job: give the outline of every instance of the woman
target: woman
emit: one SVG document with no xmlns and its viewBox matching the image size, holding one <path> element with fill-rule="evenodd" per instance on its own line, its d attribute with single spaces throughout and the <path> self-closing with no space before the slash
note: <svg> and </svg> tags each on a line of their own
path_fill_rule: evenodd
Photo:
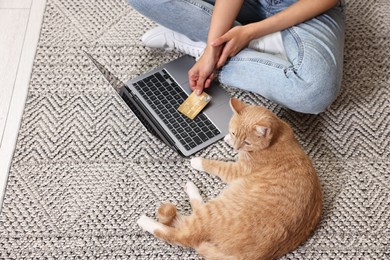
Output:
<svg viewBox="0 0 390 260">
<path fill-rule="evenodd" d="M 127 0 L 134 9 L 161 25 L 143 35 L 143 43 L 149 47 L 177 49 L 198 57 L 197 61 L 188 73 L 190 85 L 198 94 L 210 86 L 211 81 L 217 77 L 220 82 L 227 85 L 258 93 L 275 102 L 298 112 L 317 114 L 325 110 L 335 99 L 339 93 L 342 75 L 344 36 L 344 19 L 340 0 L 183 0 Z"/>
</svg>

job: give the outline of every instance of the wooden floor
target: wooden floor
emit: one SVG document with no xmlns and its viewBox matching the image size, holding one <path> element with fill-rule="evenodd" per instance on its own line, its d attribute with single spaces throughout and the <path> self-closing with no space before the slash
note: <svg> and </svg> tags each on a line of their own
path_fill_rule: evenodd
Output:
<svg viewBox="0 0 390 260">
<path fill-rule="evenodd" d="M 24 107 L 34 58 L 39 37 L 46 0 L 0 0 L 0 204 L 1 206 L 7 181 L 9 169 L 14 151 Z"/>
</svg>

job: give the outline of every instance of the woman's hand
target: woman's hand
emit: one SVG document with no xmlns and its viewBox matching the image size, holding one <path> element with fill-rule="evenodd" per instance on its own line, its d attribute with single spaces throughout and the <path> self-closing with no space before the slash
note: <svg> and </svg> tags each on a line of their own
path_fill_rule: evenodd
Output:
<svg viewBox="0 0 390 260">
<path fill-rule="evenodd" d="M 208 46 L 202 56 L 190 70 L 188 74 L 189 76 L 190 86 L 192 90 L 195 90 L 198 95 L 202 92 L 204 88 L 208 88 L 216 76 L 215 71 L 224 65 L 229 57 L 235 56 L 240 50 L 246 47 L 251 39 L 250 36 L 250 31 L 248 26 L 236 26 L 221 36 L 212 41 L 210 46 Z"/>
<path fill-rule="evenodd" d="M 222 67 L 226 63 L 227 59 L 236 55 L 240 51 L 244 48 L 248 46 L 249 42 L 253 39 L 251 37 L 250 26 L 236 26 L 231 29 L 221 36 L 215 39 L 211 44 L 214 47 L 224 47 L 217 63 L 217 68 Z"/>
<path fill-rule="evenodd" d="M 188 74 L 190 86 L 193 91 L 196 91 L 196 94 L 201 94 L 204 88 L 210 87 L 211 83 L 217 75 L 215 73 L 217 63 L 219 59 L 220 53 L 222 49 L 218 47 L 216 48 L 208 46 L 205 50 L 201 57 L 189 71 Z"/>
</svg>

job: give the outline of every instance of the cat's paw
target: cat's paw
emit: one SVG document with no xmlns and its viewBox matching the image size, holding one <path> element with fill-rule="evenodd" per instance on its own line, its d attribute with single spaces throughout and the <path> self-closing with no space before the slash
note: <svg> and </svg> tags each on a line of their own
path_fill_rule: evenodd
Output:
<svg viewBox="0 0 390 260">
<path fill-rule="evenodd" d="M 185 186 L 185 191 L 187 194 L 190 200 L 196 200 L 202 202 L 202 198 L 200 194 L 198 189 L 193 182 L 189 181 L 188 181 Z"/>
<path fill-rule="evenodd" d="M 204 170 L 202 166 L 202 158 L 198 157 L 194 157 L 196 158 L 192 158 L 190 161 L 191 166 L 195 169 L 200 171 L 204 171 Z"/>
<path fill-rule="evenodd" d="M 230 134 L 228 134 L 224 137 L 224 141 L 229 145 L 232 146 L 232 139 Z"/>
<path fill-rule="evenodd" d="M 154 234 L 154 231 L 159 228 L 159 223 L 151 218 L 146 216 L 147 215 L 140 215 L 142 216 L 138 219 L 137 223 L 143 230 L 148 232 L 152 234 Z"/>
</svg>

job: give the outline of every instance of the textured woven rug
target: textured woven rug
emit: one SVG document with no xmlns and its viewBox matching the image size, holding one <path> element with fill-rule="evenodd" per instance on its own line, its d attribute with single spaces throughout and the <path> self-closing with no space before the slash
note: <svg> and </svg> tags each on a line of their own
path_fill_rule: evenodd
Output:
<svg viewBox="0 0 390 260">
<path fill-rule="evenodd" d="M 139 38 L 153 23 L 133 10 L 122 0 L 93 1 L 81 0 L 48 0 L 40 40 L 35 59 L 21 128 L 13 160 L 0 219 L 0 258 L 67 258 L 182 259 L 199 259 L 193 250 L 169 245 L 142 231 L 135 223 L 142 212 L 152 216 L 161 201 L 170 201 L 177 204 L 180 212 L 189 213 L 190 207 L 181 186 L 190 179 L 199 187 L 203 197 L 209 199 L 215 197 L 225 185 L 219 179 L 192 170 L 187 159 L 183 159 L 146 131 L 129 109 L 121 102 L 83 51 L 89 53 L 124 81 L 180 55 L 175 52 L 168 53 L 149 49 L 141 46 Z M 227 87 L 230 94 L 252 104 L 264 104 L 292 125 L 302 146 L 312 158 L 321 180 L 325 198 L 324 212 L 317 230 L 310 239 L 283 259 L 390 259 L 390 194 L 389 190 L 390 150 L 390 37 L 390 3 L 385 0 L 348 0 L 346 9 L 347 23 L 344 78 L 342 92 L 335 103 L 324 113 L 317 116 L 299 114 L 282 108 L 254 94 Z M 220 141 L 196 155 L 219 159 L 232 159 L 236 156 L 224 142 Z"/>
</svg>

